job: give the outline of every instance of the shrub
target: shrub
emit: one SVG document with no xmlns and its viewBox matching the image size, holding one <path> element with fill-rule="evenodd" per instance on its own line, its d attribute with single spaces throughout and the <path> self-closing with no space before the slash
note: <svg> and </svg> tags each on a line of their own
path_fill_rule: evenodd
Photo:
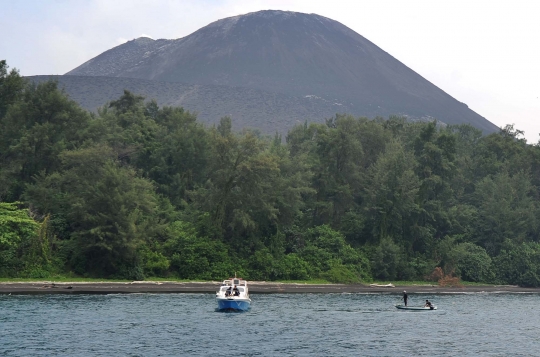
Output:
<svg viewBox="0 0 540 357">
<path fill-rule="evenodd" d="M 321 274 L 321 277 L 333 283 L 345 283 L 343 284 L 359 283 L 360 281 L 358 274 L 354 270 L 349 267 L 342 265 L 334 265 L 330 270 Z"/>
<path fill-rule="evenodd" d="M 310 278 L 308 273 L 309 269 L 309 264 L 301 258 L 295 253 L 290 253 L 292 254 L 285 255 L 278 263 L 276 267 L 276 279 L 293 280 L 305 280 Z"/>
<path fill-rule="evenodd" d="M 526 243 L 520 245 L 512 246 L 507 250 L 502 250 L 498 256 L 494 260 L 494 265 L 496 268 L 497 279 L 500 283 L 509 284 L 515 284 L 526 287 L 536 287 L 540 286 L 540 244 L 536 243 Z"/>
<path fill-rule="evenodd" d="M 308 237 L 305 247 L 299 251 L 299 255 L 304 261 L 308 263 L 308 275 L 312 277 L 318 277 L 335 276 L 335 280 L 346 281 L 350 280 L 356 282 L 360 279 L 367 280 L 371 280 L 370 267 L 370 263 L 364 252 L 360 250 L 352 248 L 345 240 L 344 236 L 339 232 L 332 229 L 329 226 L 323 225 L 308 230 Z M 343 271 L 352 272 L 355 278 L 343 278 L 339 272 L 329 273 L 337 266 L 344 266 Z"/>
<path fill-rule="evenodd" d="M 167 272 L 170 266 L 170 262 L 164 255 L 159 252 L 152 251 L 147 249 L 141 251 L 140 256 L 143 262 L 143 267 L 144 271 L 147 275 L 154 276 L 164 276 Z"/>
<path fill-rule="evenodd" d="M 494 274 L 492 270 L 492 261 L 485 249 L 472 243 L 461 243 L 456 246 L 450 251 L 449 256 L 451 263 L 455 269 L 456 274 L 466 281 L 479 282 L 484 282 L 493 281 L 494 277 Z"/>
<path fill-rule="evenodd" d="M 371 265 L 373 277 L 384 280 L 393 280 L 397 278 L 399 273 L 403 270 L 405 263 L 404 254 L 402 248 L 393 242 L 392 238 L 387 237 L 383 238 L 378 246 L 374 248 L 371 254 Z"/>
<path fill-rule="evenodd" d="M 115 274 L 110 277 L 117 279 L 123 279 L 137 281 L 141 281 L 145 280 L 145 277 L 143 269 L 140 265 L 136 264 L 127 264 L 119 266 L 116 274 Z"/>
<path fill-rule="evenodd" d="M 222 242 L 213 240 L 207 237 L 198 236 L 193 226 L 189 223 L 177 221 L 171 224 L 169 228 L 169 237 L 163 245 L 162 253 L 170 262 L 170 270 L 176 274 L 179 278 L 192 279 L 223 279 L 224 276 L 230 276 L 236 270 L 240 268 L 235 268 L 230 259 L 227 246 Z"/>
<path fill-rule="evenodd" d="M 275 267 L 274 269 L 275 260 L 273 256 L 269 252 L 266 248 L 265 248 L 255 252 L 248 261 L 248 273 L 246 277 L 251 280 L 268 280 L 275 279 Z"/>
</svg>

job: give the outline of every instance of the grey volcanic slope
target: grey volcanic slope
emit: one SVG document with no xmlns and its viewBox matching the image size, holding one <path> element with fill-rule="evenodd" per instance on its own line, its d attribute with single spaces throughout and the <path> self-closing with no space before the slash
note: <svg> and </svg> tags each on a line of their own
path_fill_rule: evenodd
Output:
<svg viewBox="0 0 540 357">
<path fill-rule="evenodd" d="M 414 118 L 436 118 L 448 124 L 470 123 L 486 132 L 496 131 L 497 127 L 426 80 L 365 38 L 338 22 L 318 15 L 268 10 L 219 20 L 183 38 L 171 40 L 140 38 L 109 50 L 67 73 L 66 75 L 123 77 L 204 85 L 218 85 L 248 88 L 300 97 L 312 95 L 351 107 L 351 114 L 368 116 L 372 112 L 385 116 L 392 114 L 405 114 Z"/>
<path fill-rule="evenodd" d="M 192 112 L 196 112 L 199 121 L 207 125 L 217 124 L 222 116 L 231 116 L 235 129 L 248 128 L 259 129 L 262 133 L 271 134 L 277 132 L 285 135 L 294 125 L 305 122 L 323 122 L 325 118 L 329 118 L 338 113 L 350 113 L 350 108 L 344 105 L 339 105 L 314 96 L 308 97 L 295 97 L 273 92 L 267 92 L 250 88 L 187 84 L 176 82 L 164 82 L 138 79 L 109 77 L 51 76 L 31 76 L 25 77 L 36 83 L 52 80 L 57 81 L 59 86 L 71 99 L 80 104 L 83 108 L 93 111 L 110 101 L 117 99 L 123 94 L 123 90 L 127 89 L 134 93 L 145 96 L 147 100 L 155 99 L 160 106 L 181 106 Z"/>
</svg>

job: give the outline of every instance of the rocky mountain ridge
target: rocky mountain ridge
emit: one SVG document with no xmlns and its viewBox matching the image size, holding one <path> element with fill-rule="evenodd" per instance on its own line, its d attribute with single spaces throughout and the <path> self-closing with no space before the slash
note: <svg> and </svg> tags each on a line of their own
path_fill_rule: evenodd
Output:
<svg viewBox="0 0 540 357">
<path fill-rule="evenodd" d="M 345 112 L 358 116 L 374 116 L 405 115 L 411 118 L 435 118 L 448 124 L 470 123 L 487 133 L 499 130 L 496 126 L 441 90 L 371 42 L 339 22 L 318 15 L 269 10 L 218 20 L 185 37 L 175 40 L 140 38 L 128 42 L 105 52 L 67 73 L 66 76 L 81 76 L 78 80 L 83 81 L 86 76 L 126 78 L 164 82 L 173 82 L 202 86 L 217 86 L 225 91 L 252 90 L 294 98 L 320 98 L 325 104 L 324 109 L 305 119 L 312 121 L 322 121 L 321 113 Z M 233 105 L 242 107 L 243 123 L 258 110 L 250 103 L 241 100 Z M 226 110 L 215 107 L 226 116 Z M 213 104 L 217 105 L 213 96 Z M 291 111 L 299 110 L 291 107 Z"/>
<path fill-rule="evenodd" d="M 167 82 L 139 79 L 117 77 L 55 76 L 31 76 L 26 78 L 36 83 L 52 80 L 58 82 L 59 87 L 65 91 L 70 98 L 86 109 L 95 112 L 100 107 L 120 97 L 125 89 L 144 96 L 149 100 L 154 99 L 162 106 L 181 106 L 190 111 L 197 113 L 198 120 L 208 126 L 219 123 L 219 119 L 224 116 L 230 116 L 233 120 L 233 127 L 237 130 L 244 128 L 259 129 L 262 133 L 271 134 L 278 133 L 285 135 L 292 126 L 306 122 L 323 122 L 325 118 L 329 118 L 338 113 L 349 113 L 351 108 L 343 105 L 339 105 L 315 96 L 295 97 L 283 94 L 258 90 L 249 88 L 209 85 L 199 85 L 176 82 Z"/>
</svg>

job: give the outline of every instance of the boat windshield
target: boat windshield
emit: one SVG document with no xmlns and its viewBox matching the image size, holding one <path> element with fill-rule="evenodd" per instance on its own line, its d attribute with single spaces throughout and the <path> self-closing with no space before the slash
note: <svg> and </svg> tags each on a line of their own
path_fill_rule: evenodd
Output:
<svg viewBox="0 0 540 357">
<path fill-rule="evenodd" d="M 222 286 L 220 289 L 220 291 L 225 291 L 230 287 L 228 286 Z M 242 287 L 237 287 L 239 291 L 240 292 L 244 292 L 244 288 Z"/>
</svg>

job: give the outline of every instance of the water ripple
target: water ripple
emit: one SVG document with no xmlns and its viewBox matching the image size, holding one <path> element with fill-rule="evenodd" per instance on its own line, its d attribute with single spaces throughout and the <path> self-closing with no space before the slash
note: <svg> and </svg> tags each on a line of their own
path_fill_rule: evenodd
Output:
<svg viewBox="0 0 540 357">
<path fill-rule="evenodd" d="M 445 356 L 484 355 L 495 356 L 537 356 L 537 339 L 540 332 L 540 320 L 536 317 L 540 296 L 528 294 L 462 294 L 434 295 L 410 294 L 410 305 L 419 305 L 426 299 L 433 301 L 440 310 L 425 312 L 400 311 L 393 307 L 398 301 L 395 295 L 379 294 L 252 294 L 252 309 L 243 313 L 217 313 L 213 294 L 119 294 L 115 295 L 0 296 L 0 356 L 173 356 L 184 355 L 197 356 L 220 355 L 251 356 L 392 356 L 396 355 Z"/>
</svg>

